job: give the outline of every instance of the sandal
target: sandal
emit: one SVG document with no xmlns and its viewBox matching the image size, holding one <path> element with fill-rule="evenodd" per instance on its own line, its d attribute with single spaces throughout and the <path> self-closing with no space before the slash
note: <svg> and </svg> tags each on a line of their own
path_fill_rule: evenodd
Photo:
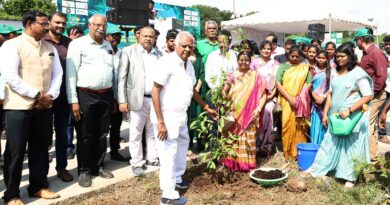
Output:
<svg viewBox="0 0 390 205">
<path fill-rule="evenodd" d="M 351 189 L 355 186 L 353 182 L 347 181 L 346 180 L 345 185 L 344 187 L 348 189 Z"/>
<path fill-rule="evenodd" d="M 388 136 L 383 136 L 379 138 L 379 141 L 386 144 L 390 144 L 390 138 L 389 140 Z"/>
<path fill-rule="evenodd" d="M 309 179 L 311 177 L 311 173 L 310 172 L 306 172 L 304 171 L 299 173 L 299 177 L 302 179 Z"/>
<path fill-rule="evenodd" d="M 198 159 L 198 155 L 194 154 L 193 152 L 189 150 L 187 153 L 187 157 L 188 157 L 193 161 Z"/>
</svg>

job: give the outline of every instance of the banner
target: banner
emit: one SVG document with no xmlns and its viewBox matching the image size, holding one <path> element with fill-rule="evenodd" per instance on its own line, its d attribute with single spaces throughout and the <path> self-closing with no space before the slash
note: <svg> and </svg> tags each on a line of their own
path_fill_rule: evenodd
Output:
<svg viewBox="0 0 390 205">
<path fill-rule="evenodd" d="M 106 0 L 56 0 L 57 6 L 57 11 L 61 12 L 67 15 L 67 27 L 70 27 L 76 25 L 80 26 L 84 31 L 84 34 L 88 33 L 88 18 L 95 14 L 99 14 L 106 15 L 106 13 L 110 8 L 106 6 Z M 199 10 L 194 8 L 171 5 L 159 3 L 155 3 L 154 10 L 158 11 L 156 20 L 163 21 L 168 18 L 173 18 L 175 19 L 173 27 L 179 30 L 189 31 L 199 39 L 200 37 L 200 19 Z M 129 37 L 127 45 L 130 45 L 136 42 L 133 32 L 129 32 Z M 123 36 L 122 43 L 126 43 L 125 36 Z"/>
</svg>

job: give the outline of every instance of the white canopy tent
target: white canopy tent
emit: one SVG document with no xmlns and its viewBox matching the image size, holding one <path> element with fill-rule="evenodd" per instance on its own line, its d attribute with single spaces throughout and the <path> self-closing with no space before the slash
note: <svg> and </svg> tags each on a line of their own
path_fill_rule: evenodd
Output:
<svg viewBox="0 0 390 205">
<path fill-rule="evenodd" d="M 353 16 L 331 4 L 323 0 L 318 1 L 309 1 L 311 6 L 302 6 L 302 3 L 298 4 L 293 1 L 284 1 L 279 5 L 275 3 L 268 6 L 260 10 L 259 12 L 252 15 L 228 21 L 222 21 L 222 28 L 230 30 L 234 30 L 238 28 L 249 29 L 253 31 L 264 32 L 272 32 L 284 34 L 304 33 L 308 32 L 308 24 L 324 23 L 326 32 L 354 30 L 361 27 L 369 27 L 375 30 L 377 29 L 376 23 L 364 19 L 364 12 L 362 12 L 362 16 L 360 17 Z"/>
</svg>

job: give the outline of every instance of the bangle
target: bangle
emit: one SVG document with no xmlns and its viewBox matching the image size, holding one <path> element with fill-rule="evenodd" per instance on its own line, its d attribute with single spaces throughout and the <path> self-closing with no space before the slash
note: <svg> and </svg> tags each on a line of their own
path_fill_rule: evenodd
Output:
<svg viewBox="0 0 390 205">
<path fill-rule="evenodd" d="M 163 124 L 166 122 L 162 121 L 157 122 Z"/>
</svg>

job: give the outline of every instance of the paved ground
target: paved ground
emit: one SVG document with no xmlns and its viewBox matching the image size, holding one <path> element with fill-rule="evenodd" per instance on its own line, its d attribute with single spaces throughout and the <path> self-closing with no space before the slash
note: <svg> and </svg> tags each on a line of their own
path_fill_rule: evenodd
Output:
<svg viewBox="0 0 390 205">
<path fill-rule="evenodd" d="M 81 194 L 89 192 L 130 178 L 134 177 L 131 171 L 130 165 L 126 162 L 119 162 L 110 160 L 109 154 L 106 155 L 105 165 L 108 170 L 112 171 L 115 177 L 112 179 L 105 179 L 98 177 L 93 178 L 93 182 L 92 186 L 88 188 L 84 188 L 80 187 L 77 183 L 77 162 L 76 158 L 68 161 L 68 168 L 75 179 L 73 182 L 65 183 L 60 180 L 56 175 L 55 164 L 55 157 L 50 165 L 49 175 L 48 178 L 51 189 L 59 193 L 61 197 L 55 200 L 47 200 L 35 198 L 29 198 L 26 189 L 28 185 L 28 167 L 27 160 L 25 160 L 23 167 L 21 187 L 20 189 L 21 193 L 21 197 L 23 201 L 29 204 L 43 205 L 48 204 L 59 201 Z M 128 139 L 128 122 L 123 122 L 121 130 L 121 137 Z M 121 143 L 121 148 L 120 152 L 125 156 L 129 156 L 128 147 L 127 143 Z M 5 189 L 2 172 L 0 170 L 0 197 L 2 197 Z M 155 168 L 150 168 L 149 166 L 147 172 L 158 170 Z M 1 141 L 3 149 L 4 151 L 5 140 Z M 55 155 L 54 148 L 49 152 Z M 3 200 L 0 199 L 0 204 L 3 204 Z"/>
<path fill-rule="evenodd" d="M 53 158 L 53 162 L 51 164 L 50 162 L 49 179 L 50 188 L 58 193 L 62 196 L 55 200 L 47 200 L 35 198 L 29 198 L 26 189 L 28 185 L 28 179 L 27 160 L 24 161 L 23 169 L 21 187 L 21 197 L 24 202 L 34 205 L 42 205 L 49 204 L 56 202 L 95 190 L 134 177 L 131 171 L 130 165 L 126 162 L 119 162 L 110 160 L 109 154 L 106 155 L 105 165 L 108 170 L 112 171 L 115 177 L 112 179 L 105 179 L 98 177 L 93 178 L 93 183 L 91 187 L 85 188 L 80 187 L 77 183 L 77 163 L 76 158 L 68 161 L 68 168 L 75 179 L 73 182 L 65 183 L 59 180 L 56 175 L 55 164 L 55 158 Z M 123 122 L 121 130 L 121 137 L 128 139 L 128 122 Z M 128 147 L 127 143 L 121 143 L 121 148 L 120 152 L 125 156 L 129 156 Z M 5 189 L 2 172 L 0 170 L 0 197 L 2 197 Z M 390 145 L 379 143 L 382 155 L 387 152 L 390 152 Z M 148 168 L 147 172 L 155 171 L 158 169 L 149 167 Z M 389 114 L 388 119 L 388 133 L 390 133 L 390 121 Z M 5 141 L 1 139 L 2 150 L 4 150 Z M 54 157 L 54 147 L 50 152 Z M 4 203 L 0 198 L 0 204 Z"/>
</svg>

